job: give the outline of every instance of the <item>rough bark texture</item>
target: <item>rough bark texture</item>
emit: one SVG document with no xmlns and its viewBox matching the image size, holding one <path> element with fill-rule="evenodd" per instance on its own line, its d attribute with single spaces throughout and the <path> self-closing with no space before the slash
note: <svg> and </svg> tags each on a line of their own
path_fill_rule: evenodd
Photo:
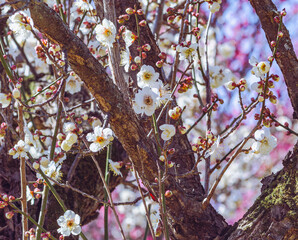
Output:
<svg viewBox="0 0 298 240">
<path fill-rule="evenodd" d="M 126 104 L 123 100 L 122 94 L 107 75 L 104 69 L 92 55 L 84 43 L 68 29 L 57 14 L 45 4 L 35 2 L 29 6 L 32 18 L 36 27 L 52 41 L 58 44 L 68 52 L 68 60 L 73 70 L 79 75 L 98 102 L 100 108 L 103 111 L 110 114 L 110 123 L 113 130 L 140 174 L 143 182 L 147 187 L 156 190 L 154 180 L 157 175 L 157 161 L 158 157 L 152 140 L 147 138 L 144 130 L 130 106 Z M 198 175 L 182 178 L 177 181 L 172 170 L 172 174 L 165 180 L 166 189 L 171 189 L 175 195 L 167 201 L 168 217 L 171 228 L 172 237 L 176 239 L 184 239 L 188 238 L 197 239 L 211 239 L 221 234 L 227 225 L 222 217 L 210 206 L 204 211 L 201 210 L 201 202 L 203 199 L 204 191 L 200 183 L 200 179 Z M 181 163 L 177 170 L 178 173 L 183 173 L 192 169 L 194 161 L 193 155 L 189 158 L 192 162 L 184 161 L 190 155 L 185 151 L 191 147 L 178 139 L 182 144 L 176 156 L 184 157 L 177 160 L 177 164 Z"/>
<path fill-rule="evenodd" d="M 74 34 L 68 28 L 57 14 L 45 4 L 36 1 L 31 3 L 29 8 L 36 28 L 52 41 L 58 44 L 67 51 L 68 60 L 72 68 L 84 82 L 87 87 L 96 99 L 102 111 L 110 114 L 110 124 L 118 139 L 129 157 L 134 163 L 145 186 L 150 189 L 157 190 L 154 180 L 157 174 L 158 157 L 153 139 L 147 137 L 143 126 L 129 105 L 123 101 L 122 93 L 113 83 L 97 60 L 92 55 L 84 43 Z M 276 227 L 281 227 L 284 236 L 292 231 L 293 225 L 293 216 L 298 212 L 292 209 L 293 203 L 289 197 L 272 205 L 271 197 L 278 193 L 278 186 L 288 182 L 294 185 L 291 168 L 284 168 L 284 179 L 277 176 L 272 178 L 277 185 L 271 184 L 263 192 L 259 199 L 268 200 L 266 207 L 260 208 L 260 201 L 255 204 L 244 218 L 231 229 L 220 215 L 209 205 L 204 212 L 201 207 L 201 203 L 205 196 L 205 192 L 200 182 L 200 178 L 198 174 L 176 179 L 174 170 L 170 170 L 169 175 L 165 182 L 166 188 L 173 191 L 173 196 L 167 199 L 168 220 L 172 239 L 198 239 L 202 240 L 217 239 L 271 239 L 267 236 L 276 232 Z M 171 161 L 177 163 L 177 173 L 182 174 L 192 169 L 194 160 L 190 145 L 185 137 L 177 135 L 173 143 L 176 148 L 176 153 Z M 146 63 L 154 66 L 159 52 L 153 36 L 149 28 L 145 27 L 141 39 L 142 43 L 149 43 L 153 49 Z M 116 1 L 117 16 L 124 13 L 126 7 L 133 7 L 138 1 Z M 70 199 L 69 207 L 81 214 L 79 196 L 73 195 Z M 126 23 L 130 29 L 135 32 L 135 25 L 132 19 Z M 290 158 L 297 162 L 297 158 L 293 157 L 298 153 L 296 149 Z M 267 229 L 265 237 L 259 235 L 262 229 Z M 102 192 L 102 186 L 98 186 L 94 191 Z M 88 179 L 89 171 L 80 176 Z M 274 227 L 267 226 L 269 218 Z M 245 217 L 249 220 L 249 227 L 245 223 Z M 256 221 L 249 217 L 252 212 L 251 217 L 257 216 Z M 289 210 L 284 214 L 285 209 L 288 204 Z M 247 232 L 251 229 L 258 229 L 258 231 Z M 73 194 L 65 194 L 65 199 Z M 243 231 L 239 226 L 246 226 Z M 269 214 L 267 218 L 263 218 L 266 214 Z M 90 204 L 83 207 L 89 208 Z M 263 226 L 260 230 L 257 226 Z M 243 235 L 247 237 L 238 238 Z"/>
<path fill-rule="evenodd" d="M 290 240 L 298 239 L 298 228 L 297 219 L 298 215 L 297 178 L 298 156 L 298 142 L 294 148 L 293 152 L 289 152 L 283 162 L 284 168 L 276 174 L 272 174 L 262 180 L 263 185 L 261 189 L 262 193 L 241 220 L 234 225 L 223 239 L 228 240 L 266 239 L 271 240 L 279 240 L 286 239 Z"/>
<path fill-rule="evenodd" d="M 284 35 L 279 44 L 277 50 L 280 54 L 280 57 L 277 57 L 276 60 L 283 74 L 287 87 L 290 99 L 294 110 L 293 116 L 294 120 L 298 118 L 298 84 L 297 80 L 298 72 L 298 61 L 290 38 L 290 34 L 283 23 L 281 30 Z M 271 0 L 250 0 L 251 4 L 255 10 L 260 20 L 262 27 L 264 31 L 271 50 L 274 48 L 270 46 L 271 41 L 276 41 L 276 39 L 278 28 L 278 24 L 274 21 L 274 17 L 279 15 L 276 7 Z M 286 22 L 286 16 L 285 19 Z"/>
</svg>

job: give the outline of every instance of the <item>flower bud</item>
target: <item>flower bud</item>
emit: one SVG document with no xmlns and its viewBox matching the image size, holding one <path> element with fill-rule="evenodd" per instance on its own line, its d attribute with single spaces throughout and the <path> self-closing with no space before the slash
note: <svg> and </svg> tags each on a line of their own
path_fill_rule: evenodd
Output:
<svg viewBox="0 0 298 240">
<path fill-rule="evenodd" d="M 148 44 L 146 44 L 142 46 L 142 49 L 147 52 L 151 50 L 151 46 Z"/>
<path fill-rule="evenodd" d="M 146 20 L 143 20 L 139 22 L 139 25 L 143 27 L 146 26 L 147 23 Z"/>
<path fill-rule="evenodd" d="M 131 8 L 128 8 L 125 10 L 127 14 L 131 15 L 135 13 L 135 10 Z"/>
<path fill-rule="evenodd" d="M 133 72 L 134 71 L 138 69 L 138 66 L 135 64 L 131 64 L 130 68 Z"/>
<path fill-rule="evenodd" d="M 160 68 L 163 67 L 164 62 L 161 60 L 160 60 L 156 62 L 156 67 Z"/>
<path fill-rule="evenodd" d="M 137 12 L 138 15 L 143 15 L 144 13 L 142 9 L 138 9 Z"/>
<path fill-rule="evenodd" d="M 5 213 L 5 217 L 8 219 L 10 219 L 14 216 L 14 212 L 12 211 L 7 212 Z"/>
<path fill-rule="evenodd" d="M 282 38 L 284 34 L 282 33 L 284 32 L 279 31 L 278 33 L 278 37 L 281 38 Z"/>
<path fill-rule="evenodd" d="M 16 99 L 20 98 L 21 94 L 19 89 L 18 88 L 14 88 L 12 92 L 12 96 Z"/>
<path fill-rule="evenodd" d="M 173 192 L 169 190 L 168 189 L 165 193 L 165 197 L 171 197 L 173 194 Z"/>
<path fill-rule="evenodd" d="M 135 63 L 140 64 L 141 62 L 141 57 L 140 56 L 136 56 L 134 59 Z"/>
</svg>

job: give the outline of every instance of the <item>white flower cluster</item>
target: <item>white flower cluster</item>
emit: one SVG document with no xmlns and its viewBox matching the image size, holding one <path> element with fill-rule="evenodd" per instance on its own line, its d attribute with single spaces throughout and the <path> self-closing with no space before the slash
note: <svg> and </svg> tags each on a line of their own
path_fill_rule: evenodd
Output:
<svg viewBox="0 0 298 240">
<path fill-rule="evenodd" d="M 143 114 L 144 112 L 147 116 L 151 116 L 155 112 L 156 108 L 166 101 L 170 98 L 170 93 L 167 89 L 167 85 L 165 87 L 159 78 L 159 73 L 155 72 L 153 66 L 143 65 L 137 75 L 138 82 L 137 83 L 140 88 L 142 88 L 135 96 L 133 107 L 134 111 L 138 114 Z"/>
<path fill-rule="evenodd" d="M 22 158 L 29 159 L 28 155 L 27 153 L 29 152 L 29 148 L 28 144 L 26 144 L 23 140 L 19 140 L 17 144 L 11 149 L 9 151 L 9 155 L 12 155 L 14 159 L 18 158 Z"/>
<path fill-rule="evenodd" d="M 210 66 L 209 69 L 210 78 L 211 78 L 210 84 L 212 88 L 217 88 L 221 86 L 230 81 L 235 81 L 235 77 L 233 73 L 228 69 L 221 66 Z"/>
<path fill-rule="evenodd" d="M 68 122 L 64 124 L 64 130 L 66 134 L 67 132 L 66 138 L 62 141 L 61 146 L 62 150 L 66 151 L 66 152 L 70 150 L 75 143 L 76 143 L 78 139 L 78 135 L 75 133 L 76 127 L 76 125 L 75 124 L 71 122 Z M 64 134 L 58 134 L 57 136 L 58 140 L 62 140 L 63 139 L 62 135 Z"/>
<path fill-rule="evenodd" d="M 257 77 L 260 78 L 264 79 L 265 78 L 265 74 L 269 72 L 270 68 L 270 66 L 269 62 L 265 62 L 265 61 L 258 62 L 256 58 L 253 55 L 249 60 L 250 65 L 253 66 L 251 73 Z"/>
<path fill-rule="evenodd" d="M 8 25 L 11 30 L 19 37 L 20 37 L 20 40 L 23 41 L 30 35 L 30 31 L 32 30 L 33 21 L 32 20 L 25 12 L 21 11 L 19 11 L 9 17 L 8 21 Z"/>
</svg>

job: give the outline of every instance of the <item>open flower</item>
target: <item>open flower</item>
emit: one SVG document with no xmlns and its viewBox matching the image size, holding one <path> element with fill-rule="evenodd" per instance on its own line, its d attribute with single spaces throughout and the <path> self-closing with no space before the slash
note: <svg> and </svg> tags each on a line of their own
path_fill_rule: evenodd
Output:
<svg viewBox="0 0 298 240">
<path fill-rule="evenodd" d="M 127 29 L 125 29 L 125 30 L 122 34 L 123 40 L 125 41 L 126 47 L 127 48 L 131 46 L 136 39 L 137 37 L 134 33 Z"/>
<path fill-rule="evenodd" d="M 159 73 L 155 72 L 154 68 L 151 66 L 147 65 L 143 65 L 141 68 L 139 73 L 137 74 L 138 82 L 137 82 L 139 87 L 142 88 L 143 88 L 146 86 L 150 86 L 158 79 L 159 75 Z"/>
<path fill-rule="evenodd" d="M 259 154 L 268 155 L 271 151 L 273 149 L 277 146 L 277 139 L 273 136 L 271 134 L 269 129 L 267 128 L 263 128 L 265 129 L 257 130 L 254 135 L 256 142 L 253 143 L 252 147 L 252 151 L 257 154 Z"/>
<path fill-rule="evenodd" d="M 59 217 L 57 221 L 57 222 L 60 227 L 57 231 L 63 235 L 64 236 L 70 236 L 70 234 L 76 235 L 80 234 L 81 230 L 80 223 L 80 217 L 77 213 L 76 215 L 72 210 L 67 210 L 64 214 L 64 215 Z"/>
<path fill-rule="evenodd" d="M 270 67 L 270 66 L 268 62 L 261 61 L 263 62 L 259 62 L 257 66 L 259 71 L 261 72 L 259 73 L 266 74 L 268 71 L 269 73 Z"/>
<path fill-rule="evenodd" d="M 152 86 L 152 91 L 156 93 L 158 95 L 158 99 L 157 99 L 159 107 L 162 104 L 166 103 L 171 97 L 171 92 L 166 84 L 165 87 L 161 80 L 157 80 L 159 81 L 153 83 Z"/>
<path fill-rule="evenodd" d="M 20 36 L 22 41 L 23 41 L 29 36 L 30 32 L 31 28 L 32 30 L 31 24 L 33 24 L 32 19 L 23 12 L 21 11 L 19 12 L 18 12 L 9 17 L 8 21 L 8 25 L 11 30 L 18 36 Z"/>
<path fill-rule="evenodd" d="M 43 171 L 46 176 L 51 178 L 55 180 L 56 181 L 60 181 L 62 174 L 60 171 L 61 169 L 61 165 L 59 164 L 57 164 L 53 161 L 52 161 L 48 164 L 49 165 L 45 167 L 41 165 L 40 166 L 41 171 Z M 43 179 L 43 176 L 41 174 L 37 173 L 37 178 L 42 179 Z M 54 182 L 50 180 L 50 183 L 53 184 L 54 184 Z"/>
<path fill-rule="evenodd" d="M 102 23 L 97 25 L 95 28 L 96 38 L 102 45 L 109 47 L 113 47 L 113 43 L 115 42 L 116 33 L 116 29 L 113 23 L 110 21 L 106 19 L 103 19 Z"/>
<path fill-rule="evenodd" d="M 120 56 L 121 60 L 120 61 L 120 66 L 124 66 L 125 73 L 126 72 L 130 71 L 129 70 L 130 65 L 132 57 L 131 56 L 128 48 L 125 48 L 127 49 L 121 51 Z"/>
<path fill-rule="evenodd" d="M 23 158 L 28 159 L 29 157 L 28 158 L 27 152 L 29 151 L 29 147 L 23 140 L 19 140 L 17 144 L 11 149 L 9 151 L 9 155 L 12 155 L 14 159 L 19 158 Z"/>
<path fill-rule="evenodd" d="M 81 89 L 81 82 L 73 78 L 68 78 L 66 81 L 65 91 L 67 91 L 71 94 L 73 94 L 79 92 Z"/>
<path fill-rule="evenodd" d="M 258 62 L 256 58 L 252 56 L 249 60 L 250 65 L 253 66 L 251 73 L 257 77 L 264 79 L 266 73 L 268 73 L 270 69 L 270 65 L 269 63 L 264 61 L 260 62 Z"/>
<path fill-rule="evenodd" d="M 135 96 L 135 101 L 133 105 L 133 107 L 134 111 L 138 114 L 142 114 L 144 113 L 148 116 L 154 115 L 153 114 L 157 106 L 157 99 L 158 95 L 152 91 L 150 87 L 144 87 L 143 89 L 138 92 Z"/>
<path fill-rule="evenodd" d="M 77 0 L 74 2 L 74 6 L 81 9 L 83 11 L 93 11 L 94 9 L 92 5 L 90 4 L 88 0 Z"/>
<path fill-rule="evenodd" d="M 175 135 L 176 131 L 176 129 L 174 125 L 168 124 L 164 124 L 159 127 L 162 131 L 161 138 L 165 141 L 169 140 Z"/>
<path fill-rule="evenodd" d="M 8 107 L 10 105 L 11 101 L 11 96 L 3 93 L 0 93 L 0 104 L 2 104 L 2 106 L 0 107 L 4 108 Z"/>
<path fill-rule="evenodd" d="M 109 168 L 114 174 L 115 175 L 121 175 L 122 177 L 122 174 L 120 170 L 121 169 L 123 165 L 122 162 L 115 162 L 110 159 L 109 160 Z"/>
<path fill-rule="evenodd" d="M 195 43 L 191 44 L 191 45 L 187 47 L 183 47 L 179 45 L 178 45 L 176 49 L 179 53 L 180 51 L 179 60 L 183 60 L 188 59 L 192 57 L 196 57 L 197 55 L 197 51 L 196 51 L 198 47 L 198 44 L 196 43 Z"/>
<path fill-rule="evenodd" d="M 214 13 L 220 10 L 220 3 L 218 2 L 211 2 L 213 3 L 209 3 L 208 7 L 210 11 L 210 12 Z"/>
<path fill-rule="evenodd" d="M 30 204 L 33 205 L 34 203 L 35 197 L 34 196 L 34 192 L 30 190 L 30 189 L 27 184 L 26 189 L 26 198 L 27 202 L 30 201 Z"/>
<path fill-rule="evenodd" d="M 155 203 L 151 203 L 150 217 L 150 221 L 151 221 L 154 232 L 156 233 L 156 231 L 159 225 L 159 223 L 161 219 L 160 217 L 159 204 L 154 202 Z"/>
<path fill-rule="evenodd" d="M 210 83 L 212 88 L 217 88 L 221 86 L 229 81 L 234 80 L 235 78 L 234 74 L 228 69 L 221 66 L 210 66 L 209 70 L 211 81 Z"/>
<path fill-rule="evenodd" d="M 113 133 L 111 129 L 110 128 L 106 128 L 104 129 L 98 126 L 94 128 L 94 133 L 88 133 L 86 137 L 89 142 L 93 142 L 90 146 L 90 150 L 93 152 L 97 152 L 99 151 L 108 145 L 113 139 Z"/>
</svg>

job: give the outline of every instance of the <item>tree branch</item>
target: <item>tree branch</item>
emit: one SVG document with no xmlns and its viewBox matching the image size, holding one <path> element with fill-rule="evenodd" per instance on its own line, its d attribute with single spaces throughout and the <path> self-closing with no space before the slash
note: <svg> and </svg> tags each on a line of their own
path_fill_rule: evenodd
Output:
<svg viewBox="0 0 298 240">
<path fill-rule="evenodd" d="M 298 65 L 298 61 L 290 38 L 290 34 L 284 24 L 282 24 L 281 30 L 284 35 L 281 39 L 277 50 L 280 54 L 280 56 L 276 58 L 276 60 L 283 74 L 294 111 L 293 116 L 294 120 L 298 118 L 298 94 L 297 87 Z M 279 14 L 275 5 L 271 0 L 250 0 L 251 5 L 255 10 L 260 20 L 263 29 L 266 35 L 267 40 L 272 51 L 274 49 L 270 46 L 271 41 L 275 41 L 277 36 L 278 24 L 274 21 L 274 17 Z"/>
</svg>

